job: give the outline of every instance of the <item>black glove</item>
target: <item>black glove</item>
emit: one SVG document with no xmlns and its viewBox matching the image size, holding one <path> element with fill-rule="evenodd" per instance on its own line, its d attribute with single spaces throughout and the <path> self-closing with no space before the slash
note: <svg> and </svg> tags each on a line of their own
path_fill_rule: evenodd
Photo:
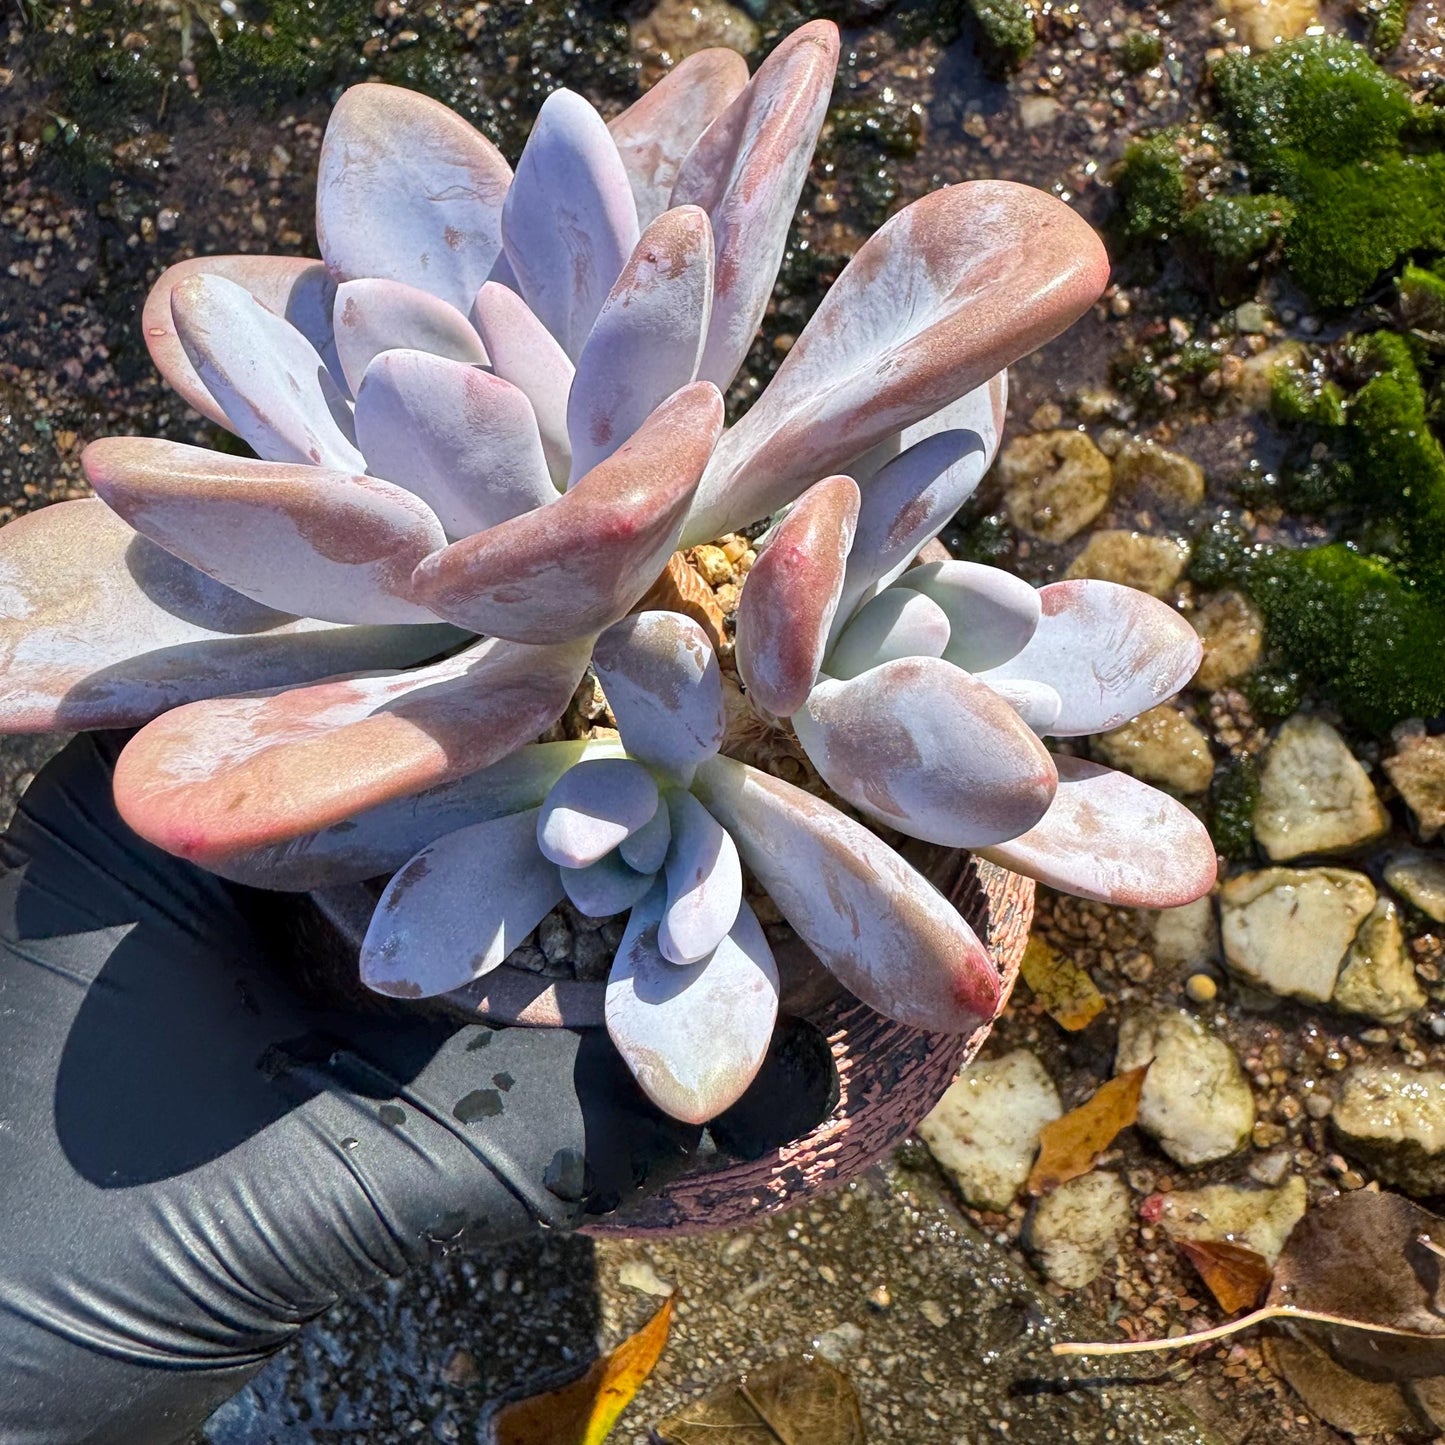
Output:
<svg viewBox="0 0 1445 1445">
<path fill-rule="evenodd" d="M 232 887 L 139 841 L 117 817 L 111 799 L 112 742 L 87 736 L 73 743 L 32 783 L 4 840 L 0 886 L 0 1442 L 6 1445 L 160 1444 L 180 1437 L 240 1386 L 303 1325 L 345 1295 L 402 1272 L 434 1251 L 504 1240 L 540 1224 L 567 1229 L 681 1168 L 698 1137 L 648 1105 L 603 1034 L 455 1026 L 405 1014 L 318 1007 L 296 985 L 297 949 L 277 936 L 278 898 Z"/>
</svg>

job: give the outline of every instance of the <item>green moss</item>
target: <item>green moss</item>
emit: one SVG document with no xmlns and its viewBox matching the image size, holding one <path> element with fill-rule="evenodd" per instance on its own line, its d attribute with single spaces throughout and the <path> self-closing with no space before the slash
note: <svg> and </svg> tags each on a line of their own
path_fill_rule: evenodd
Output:
<svg viewBox="0 0 1445 1445">
<path fill-rule="evenodd" d="M 1405 325 L 1410 329 L 1445 336 L 1445 279 L 1433 270 L 1412 264 L 1406 266 L 1397 281 L 1400 314 Z"/>
<path fill-rule="evenodd" d="M 1274 369 L 1270 377 L 1271 407 L 1276 418 L 1286 424 L 1337 427 L 1344 422 L 1344 394 L 1338 383 L 1314 372 L 1306 372 L 1297 367 L 1283 364 Z"/>
<path fill-rule="evenodd" d="M 1216 769 L 1211 789 L 1208 826 L 1217 851 L 1230 861 L 1237 863 L 1247 862 L 1253 857 L 1254 847 L 1252 819 L 1259 796 L 1258 766 L 1251 757 L 1232 759 Z"/>
<path fill-rule="evenodd" d="M 1033 12 L 1025 0 L 967 0 L 968 6 L 979 28 L 982 42 L 981 51 L 986 63 L 996 71 L 1011 71 L 1019 68 L 1032 52 L 1035 42 L 1035 34 Z"/>
<path fill-rule="evenodd" d="M 1261 256 L 1285 234 L 1295 216 L 1295 207 L 1285 198 L 1271 194 L 1242 196 L 1222 194 L 1206 198 L 1182 218 L 1179 232 L 1186 242 L 1199 247 L 1209 254 L 1217 268 L 1227 273 L 1239 272 Z"/>
<path fill-rule="evenodd" d="M 1115 182 L 1120 205 L 1120 230 L 1131 240 L 1167 240 L 1180 230 L 1190 197 L 1190 186 L 1178 144 L 1180 133 L 1176 128 L 1132 143 L 1127 149 Z"/>
<path fill-rule="evenodd" d="M 1402 40 L 1409 13 L 1416 0 L 1369 0 L 1361 7 L 1371 19 L 1370 41 L 1375 52 L 1382 56 L 1394 51 Z"/>
<path fill-rule="evenodd" d="M 1118 52 L 1119 65 L 1128 74 L 1137 74 L 1158 65 L 1162 61 L 1164 50 L 1162 38 L 1157 32 L 1132 29 L 1124 33 Z"/>
<path fill-rule="evenodd" d="M 835 140 L 841 144 L 862 142 L 874 154 L 905 158 L 910 158 L 916 154 L 922 138 L 922 116 L 913 107 L 876 101 L 870 104 L 850 103 L 835 106 L 829 114 Z"/>
</svg>

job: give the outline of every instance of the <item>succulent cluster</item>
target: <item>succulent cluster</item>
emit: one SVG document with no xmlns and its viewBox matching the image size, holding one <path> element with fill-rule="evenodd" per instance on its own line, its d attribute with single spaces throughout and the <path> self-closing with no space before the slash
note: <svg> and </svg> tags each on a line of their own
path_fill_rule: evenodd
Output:
<svg viewBox="0 0 1445 1445">
<path fill-rule="evenodd" d="M 823 21 L 792 33 L 751 77 L 735 53 L 695 54 L 610 125 L 575 93 L 550 95 L 514 170 L 488 140 L 435 101 L 377 83 L 349 89 L 335 108 L 320 155 L 316 231 L 323 260 L 236 255 L 183 262 L 160 277 L 141 317 L 152 358 L 182 398 L 251 447 L 254 459 L 144 437 L 97 440 L 84 455 L 95 498 L 46 507 L 0 532 L 0 726 L 11 731 L 139 726 L 114 774 L 120 813 L 146 839 L 235 881 L 304 891 L 390 875 L 361 952 L 366 982 L 399 998 L 439 994 L 494 970 L 564 896 L 592 917 L 631 912 L 607 988 L 607 1027 L 644 1088 L 665 1111 L 703 1121 L 736 1100 L 760 1066 L 778 1009 L 778 969 L 744 893 L 745 868 L 812 952 L 862 1001 L 917 1028 L 967 1032 L 994 1015 L 1000 982 L 986 949 L 954 908 L 880 836 L 834 804 L 724 754 L 726 686 L 707 633 L 679 612 L 637 610 L 676 550 L 782 515 L 745 584 L 737 620 L 737 665 L 757 715 L 788 720 L 828 787 L 865 816 L 1097 898 L 1162 905 L 1195 897 L 1212 881 L 1213 850 L 1187 810 L 1127 777 L 1048 752 L 1038 738 L 1112 727 L 1181 688 L 1198 662 L 1193 631 L 1159 602 L 1100 582 L 1034 588 L 998 571 L 950 561 L 908 569 L 985 473 L 1000 439 L 1006 366 L 1071 324 L 1098 295 L 1108 267 L 1097 238 L 1064 204 L 1025 186 L 982 181 L 937 190 L 894 216 L 851 260 L 754 406 L 725 430 L 722 400 L 759 328 L 831 90 L 838 34 Z M 618 723 L 618 739 L 541 742 L 592 667 Z"/>
</svg>

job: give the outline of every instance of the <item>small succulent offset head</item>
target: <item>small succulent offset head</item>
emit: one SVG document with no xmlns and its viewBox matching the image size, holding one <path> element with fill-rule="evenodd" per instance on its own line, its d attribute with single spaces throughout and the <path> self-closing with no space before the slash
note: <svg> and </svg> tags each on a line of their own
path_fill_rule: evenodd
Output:
<svg viewBox="0 0 1445 1445">
<path fill-rule="evenodd" d="M 792 720 L 825 780 L 859 810 L 921 837 L 978 848 L 1042 877 L 1058 852 L 1060 810 L 1086 853 L 1097 835 L 1095 796 L 1138 810 L 1135 788 L 1051 759 L 1029 728 L 1084 732 L 1166 695 L 1187 677 L 1182 635 L 1141 601 L 1070 584 L 1038 593 L 999 573 L 900 573 L 984 474 L 999 440 L 1007 366 L 1071 324 L 1100 292 L 1108 266 L 1098 239 L 1064 204 L 1025 186 L 985 181 L 943 188 L 899 212 L 857 251 L 752 409 L 724 431 L 722 402 L 762 319 L 831 90 L 837 30 L 815 21 L 782 42 L 752 78 L 731 51 L 696 54 L 610 124 L 569 91 L 549 96 L 514 171 L 491 143 L 443 105 L 376 83 L 350 89 L 335 108 L 320 155 L 316 227 L 323 260 L 241 255 L 185 261 L 160 277 L 141 316 L 152 358 L 184 400 L 250 445 L 254 459 L 142 437 L 99 440 L 84 457 L 97 498 L 46 507 L 0 531 L 0 728 L 13 731 L 143 725 L 116 767 L 117 805 L 139 834 L 226 876 L 262 886 L 305 890 L 397 872 L 368 935 L 363 968 L 374 986 L 406 997 L 441 991 L 487 971 L 566 893 L 584 910 L 633 908 L 607 997 L 611 1033 L 655 1100 L 688 1119 L 716 1113 L 753 1077 L 777 1007 L 776 970 L 741 892 L 743 864 L 811 949 L 866 1003 L 918 1027 L 965 1031 L 992 1015 L 999 987 L 986 952 L 954 909 L 874 833 L 822 800 L 721 754 L 721 686 L 706 638 L 677 614 L 633 613 L 676 550 L 791 509 L 744 591 L 739 657 L 758 706 Z M 618 716 L 621 743 L 533 742 L 561 716 L 591 661 Z"/>
</svg>

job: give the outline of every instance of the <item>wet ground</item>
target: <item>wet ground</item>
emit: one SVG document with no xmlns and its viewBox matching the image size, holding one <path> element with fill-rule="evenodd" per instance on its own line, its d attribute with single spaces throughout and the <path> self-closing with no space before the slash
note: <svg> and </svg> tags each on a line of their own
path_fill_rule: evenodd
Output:
<svg viewBox="0 0 1445 1445">
<path fill-rule="evenodd" d="M 1039 1281 L 1018 1247 L 1023 1213 L 963 1216 L 925 1152 L 913 1147 L 843 1195 L 737 1235 L 638 1245 L 546 1238 L 475 1259 L 440 1259 L 428 1274 L 339 1309 L 313 1327 L 206 1429 L 214 1444 L 476 1438 L 486 1403 L 511 1390 L 534 1388 L 637 1327 L 670 1285 L 682 1294 L 672 1345 L 615 1437 L 630 1442 L 682 1400 L 771 1358 L 818 1349 L 851 1374 L 873 1439 L 929 1445 L 989 1440 L 1325 1441 L 1340 1438 L 1304 1413 L 1248 1343 L 1113 1371 L 1060 1368 L 1045 1352 L 1049 1339 L 1167 1331 L 1214 1320 L 1179 1261 L 1141 1226 L 1098 1282 L 1072 1297 Z M 244 10 L 241 34 L 210 4 L 17 1 L 0 61 L 0 518 L 82 491 L 78 453 L 92 437 L 130 431 L 205 443 L 211 430 L 173 401 L 151 372 L 135 325 L 140 299 L 163 266 L 194 253 L 240 250 L 311 251 L 310 195 L 322 127 L 338 86 L 369 73 L 425 85 L 468 111 L 513 154 L 539 99 L 555 82 L 577 86 L 610 113 L 693 31 L 765 46 L 798 12 L 778 3 L 756 21 L 724 6 L 634 14 L 592 7 L 287 4 Z M 848 7 L 839 90 L 774 306 L 732 405 L 762 384 L 851 250 L 897 205 L 942 183 L 996 174 L 1050 188 L 1102 225 L 1110 218 L 1109 174 L 1132 134 L 1183 118 L 1195 104 L 1208 53 L 1228 40 L 1207 4 L 1046 5 L 1037 52 L 1009 81 L 988 74 L 973 25 L 955 3 Z M 1010 436 L 1062 425 L 1120 426 L 1181 448 L 1205 467 L 1214 506 L 1249 462 L 1270 468 L 1281 442 L 1258 412 L 1170 397 L 1169 369 L 1129 364 L 1167 353 L 1173 322 L 1246 361 L 1265 341 L 1229 330 L 1176 273 L 1129 263 L 1103 302 L 1069 336 L 1013 369 Z M 1317 1192 L 1337 1186 L 1320 1124 L 1287 1103 L 1322 1061 L 1438 1048 L 1397 1029 L 1362 1043 L 1360 1027 L 1289 1006 L 1258 1016 L 1223 998 L 1217 1017 L 1256 1083 L 1263 1127 L 1249 1152 L 1208 1176 L 1242 1180 L 1252 1164 L 1284 1148 Z M 1184 977 L 1156 966 L 1138 919 L 1045 902 L 1047 936 L 1090 966 L 1113 1011 L 1142 998 L 1183 1002 Z M 1110 1024 L 1071 1040 L 1021 998 L 996 1043 L 1037 1049 L 1072 1104 L 1107 1071 L 1114 1043 Z M 1282 283 L 1266 283 L 1271 343 L 1329 332 Z M 1141 1140 L 1127 1140 L 1110 1159 L 1141 1197 L 1172 1182 L 1166 1163 Z M 1013 561 L 1037 581 L 1061 573 L 1084 536 L 1062 548 L 1010 537 Z M 48 754 L 49 740 L 3 739 L 0 782 L 9 797 Z M 1169 534 L 1169 518 L 1120 506 L 1097 523 Z M 950 541 L 972 546 L 999 499 L 988 492 Z M 1134 69 L 1123 59 L 1132 35 L 1158 36 L 1159 62 Z"/>
</svg>

